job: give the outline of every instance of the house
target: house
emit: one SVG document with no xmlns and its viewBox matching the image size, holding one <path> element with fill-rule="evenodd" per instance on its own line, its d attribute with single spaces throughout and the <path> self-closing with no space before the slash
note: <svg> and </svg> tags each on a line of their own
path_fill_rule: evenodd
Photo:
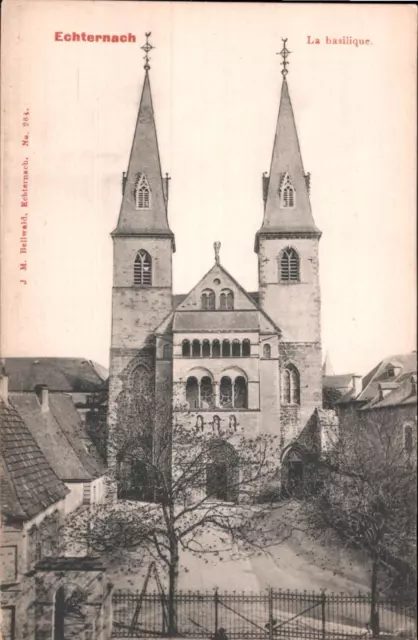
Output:
<svg viewBox="0 0 418 640">
<path fill-rule="evenodd" d="M 1 442 L 0 465 L 0 499 L 1 511 L 0 556 L 1 635 L 4 640 L 61 640 L 65 637 L 89 637 L 93 640 L 106 640 L 111 634 L 111 586 L 103 580 L 104 568 L 97 558 L 85 557 L 66 557 L 67 551 L 63 543 L 63 529 L 68 511 L 77 508 L 82 501 L 71 482 L 64 482 L 59 476 L 60 462 L 65 469 L 64 475 L 68 475 L 71 468 L 76 475 L 81 471 L 76 467 L 74 454 L 69 464 L 66 457 L 77 452 L 85 471 L 87 467 L 93 476 L 98 469 L 74 447 L 57 447 L 57 424 L 51 419 L 37 422 L 39 412 L 34 404 L 35 394 L 26 394 L 24 403 L 19 402 L 22 394 L 8 395 L 8 377 L 3 372 L 0 378 L 0 428 Z M 42 428 L 48 429 L 45 437 L 53 442 L 56 460 L 53 468 L 42 449 L 43 439 L 38 443 L 32 432 Z M 57 404 L 61 410 L 67 411 L 70 403 L 78 419 L 78 414 L 70 398 L 67 404 Z M 26 410 L 26 420 L 19 414 L 17 403 Z M 69 428 L 65 434 L 74 442 L 76 436 Z M 32 410 L 36 416 L 30 418 L 31 430 L 26 421 Z"/>
</svg>

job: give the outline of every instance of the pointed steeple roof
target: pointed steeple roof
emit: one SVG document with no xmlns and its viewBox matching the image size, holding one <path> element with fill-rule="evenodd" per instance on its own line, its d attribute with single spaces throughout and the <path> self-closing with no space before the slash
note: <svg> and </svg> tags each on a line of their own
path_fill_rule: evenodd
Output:
<svg viewBox="0 0 418 640">
<path fill-rule="evenodd" d="M 279 111 L 275 136 L 269 177 L 264 177 L 265 206 L 263 224 L 257 233 L 255 250 L 258 250 L 258 235 L 279 234 L 283 236 L 299 233 L 312 235 L 317 237 L 321 235 L 314 222 L 310 204 L 308 179 L 304 170 L 292 105 L 285 71 L 283 78 Z M 283 190 L 287 185 L 294 190 L 292 202 L 287 201 L 287 207 Z"/>
<path fill-rule="evenodd" d="M 330 357 L 328 352 L 326 352 L 322 368 L 322 372 L 324 376 L 331 376 L 335 375 L 335 373 L 331 362 Z"/>
<path fill-rule="evenodd" d="M 127 172 L 124 178 L 124 189 L 121 207 L 117 226 L 111 236 L 129 235 L 144 236 L 164 236 L 172 238 L 174 247 L 174 236 L 169 227 L 167 216 L 167 198 L 163 183 L 152 99 L 148 64 L 147 62 L 143 88 Z M 139 182 L 149 189 L 149 199 L 146 207 L 139 208 L 136 193 L 137 187 Z"/>
</svg>

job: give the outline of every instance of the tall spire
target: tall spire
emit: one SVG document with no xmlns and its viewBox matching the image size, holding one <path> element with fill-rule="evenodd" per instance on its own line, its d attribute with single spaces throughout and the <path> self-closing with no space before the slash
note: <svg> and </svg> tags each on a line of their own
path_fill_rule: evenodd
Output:
<svg viewBox="0 0 418 640">
<path fill-rule="evenodd" d="M 149 74 L 150 66 L 149 51 L 154 48 L 149 42 L 150 31 L 146 34 L 146 41 L 142 48 L 145 52 L 145 76 L 127 173 L 123 177 L 123 197 L 117 226 L 112 235 L 160 235 L 174 237 L 168 225 L 167 212 L 167 202 L 168 190 L 164 186 L 161 169 Z"/>
<path fill-rule="evenodd" d="M 288 73 L 287 67 L 289 63 L 287 59 L 290 53 L 286 45 L 287 39 L 283 39 L 283 47 L 280 53 L 283 59 L 281 63 L 283 77 L 279 110 L 269 176 L 263 175 L 265 208 L 262 228 L 257 232 L 256 247 L 257 252 L 259 234 L 281 233 L 281 235 L 299 233 L 319 236 L 320 232 L 315 225 L 312 214 L 309 196 L 309 175 L 305 175 L 299 143 L 293 110 L 290 98 L 288 84 L 286 77 Z"/>
</svg>

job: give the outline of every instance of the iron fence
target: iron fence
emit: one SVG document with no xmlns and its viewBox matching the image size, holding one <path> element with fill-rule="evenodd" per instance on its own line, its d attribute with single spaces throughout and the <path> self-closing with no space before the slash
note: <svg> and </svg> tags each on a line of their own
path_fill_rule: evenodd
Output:
<svg viewBox="0 0 418 640">
<path fill-rule="evenodd" d="M 304 592 L 268 589 L 264 592 L 215 592 L 179 591 L 174 598 L 175 622 L 175 634 L 171 626 L 171 635 L 193 638 L 211 638 L 217 640 L 277 640 L 291 638 L 299 640 L 353 640 L 379 634 L 383 638 L 413 638 L 416 634 L 416 608 L 404 606 L 394 601 L 382 600 L 378 603 L 373 630 L 371 623 L 371 597 L 366 594 L 351 595 L 320 592 Z M 116 638 L 160 637 L 169 635 L 168 604 L 167 594 L 159 592 L 146 593 L 116 589 L 113 596 L 113 621 L 112 636 Z"/>
</svg>

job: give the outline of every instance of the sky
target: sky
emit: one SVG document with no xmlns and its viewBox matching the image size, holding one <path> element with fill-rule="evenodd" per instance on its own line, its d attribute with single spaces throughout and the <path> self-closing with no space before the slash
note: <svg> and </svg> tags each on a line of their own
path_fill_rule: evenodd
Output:
<svg viewBox="0 0 418 640">
<path fill-rule="evenodd" d="M 169 223 L 177 242 L 173 263 L 174 293 L 188 292 L 213 264 L 213 241 L 221 241 L 221 263 L 249 291 L 257 290 L 257 261 L 253 239 L 263 217 L 261 175 L 269 170 L 281 87 L 279 50 L 284 36 L 291 52 L 288 80 L 306 173 L 311 172 L 311 201 L 316 225 L 321 229 L 320 264 L 323 350 L 328 352 L 335 372 L 365 373 L 387 355 L 415 350 L 416 271 L 415 267 L 416 147 L 416 8 L 408 5 L 256 4 L 95 2 L 71 0 L 19 0 L 4 4 L 2 47 L 13 55 L 3 56 L 1 353 L 5 356 L 53 356 L 84 357 L 108 366 L 111 320 L 112 254 L 111 231 L 115 228 L 120 207 L 122 172 L 126 170 L 144 76 L 144 31 L 151 31 L 151 84 L 163 173 L 170 173 Z M 137 43 L 55 42 L 55 31 L 101 34 L 135 34 Z M 21 216 L 27 213 L 26 270 L 21 270 Z M 326 37 L 369 39 L 370 45 L 326 44 Z M 20 207 L 25 157 L 28 161 L 28 208 Z M 22 137 L 29 132 L 29 146 L 22 145 Z"/>
</svg>

